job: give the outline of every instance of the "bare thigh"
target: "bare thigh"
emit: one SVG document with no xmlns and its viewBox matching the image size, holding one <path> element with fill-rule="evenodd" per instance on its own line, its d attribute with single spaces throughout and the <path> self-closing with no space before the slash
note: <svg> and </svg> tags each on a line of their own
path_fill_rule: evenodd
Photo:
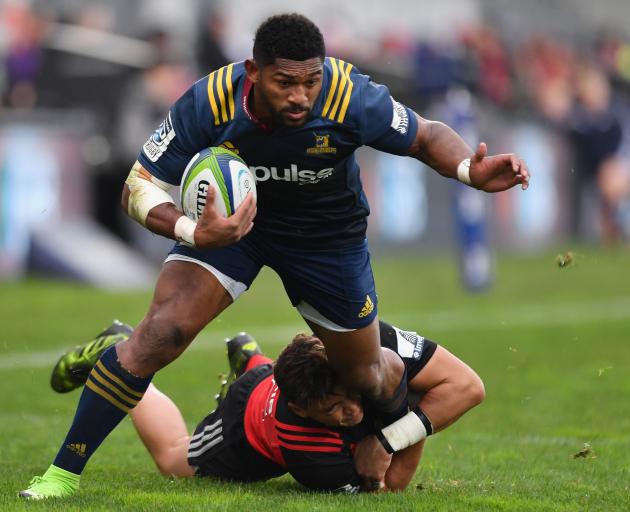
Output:
<svg viewBox="0 0 630 512">
<path fill-rule="evenodd" d="M 158 278 L 152 302 L 147 314 L 128 340 L 117 345 L 117 355 L 122 365 L 133 374 L 143 377 L 151 374 L 167 365 L 182 353 L 200 331 L 204 327 L 221 312 L 232 303 L 232 298 L 215 276 L 204 268 L 194 263 L 181 261 L 172 261 L 165 264 Z"/>
</svg>

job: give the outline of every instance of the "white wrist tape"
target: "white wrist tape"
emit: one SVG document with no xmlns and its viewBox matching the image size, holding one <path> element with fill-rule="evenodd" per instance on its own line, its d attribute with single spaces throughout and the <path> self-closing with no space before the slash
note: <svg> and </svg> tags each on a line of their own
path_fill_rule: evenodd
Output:
<svg viewBox="0 0 630 512">
<path fill-rule="evenodd" d="M 401 450 L 422 440 L 427 437 L 427 431 L 421 419 L 412 410 L 403 417 L 381 430 L 382 434 L 390 445 L 394 452 Z"/>
<path fill-rule="evenodd" d="M 160 204 L 167 203 L 174 203 L 173 199 L 167 191 L 171 185 L 156 178 L 147 171 L 137 162 L 132 168 L 126 180 L 126 183 L 130 190 L 130 194 L 128 202 L 128 212 L 130 216 L 142 224 L 146 226 L 146 221 L 149 211 L 154 207 Z"/>
<path fill-rule="evenodd" d="M 470 158 L 466 158 L 460 162 L 457 168 L 457 176 L 459 181 L 464 183 L 471 186 L 470 171 L 470 162 L 471 164 Z"/>
<path fill-rule="evenodd" d="M 181 216 L 177 221 L 174 228 L 174 233 L 175 237 L 178 241 L 192 247 L 195 247 L 194 233 L 197 225 L 195 221 L 185 216 Z"/>
</svg>

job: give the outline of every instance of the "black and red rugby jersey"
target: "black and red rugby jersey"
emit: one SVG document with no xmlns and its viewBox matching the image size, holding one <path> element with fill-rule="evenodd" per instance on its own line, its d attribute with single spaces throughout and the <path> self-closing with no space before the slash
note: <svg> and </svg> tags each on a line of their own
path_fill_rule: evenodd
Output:
<svg viewBox="0 0 630 512">
<path fill-rule="evenodd" d="M 367 410 L 361 424 L 355 427 L 328 427 L 313 420 L 300 417 L 291 411 L 285 398 L 274 381 L 271 366 L 268 375 L 259 382 L 250 393 L 244 417 L 245 434 L 250 445 L 258 452 L 291 474 L 298 482 L 311 489 L 331 491 L 359 492 L 360 480 L 355 470 L 352 455 L 355 444 L 361 439 L 374 431 L 373 420 Z M 408 380 L 412 380 L 426 364 L 435 351 L 436 344 L 413 332 L 401 330 L 381 321 L 381 345 L 398 353 L 405 363 Z"/>
</svg>

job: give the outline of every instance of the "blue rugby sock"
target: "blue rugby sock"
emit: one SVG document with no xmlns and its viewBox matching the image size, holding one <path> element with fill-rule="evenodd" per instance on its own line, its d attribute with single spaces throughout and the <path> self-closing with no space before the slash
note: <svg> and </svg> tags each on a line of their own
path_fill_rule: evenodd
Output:
<svg viewBox="0 0 630 512">
<path fill-rule="evenodd" d="M 110 433 L 140 400 L 151 382 L 152 375 L 146 378 L 140 378 L 132 375 L 124 369 L 117 360 L 116 347 L 112 346 L 104 352 L 92 370 L 85 385 L 79 401 L 73 422 L 53 464 L 58 467 L 76 474 L 81 474 L 90 457 Z"/>
</svg>

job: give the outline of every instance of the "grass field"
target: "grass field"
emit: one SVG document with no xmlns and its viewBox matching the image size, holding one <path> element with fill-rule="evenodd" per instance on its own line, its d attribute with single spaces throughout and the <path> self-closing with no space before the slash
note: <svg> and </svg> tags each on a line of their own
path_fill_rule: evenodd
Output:
<svg viewBox="0 0 630 512">
<path fill-rule="evenodd" d="M 79 393 L 56 395 L 47 385 L 52 364 L 65 347 L 88 339 L 115 316 L 133 324 L 142 319 L 151 293 L 107 293 L 71 284 L 36 280 L 0 286 L 0 383 L 0 510 L 244 510 L 455 510 L 508 510 L 523 511 L 630 510 L 630 251 L 578 251 L 576 265 L 559 270 L 553 254 L 528 258 L 503 257 L 498 260 L 495 286 L 489 294 L 467 296 L 459 287 L 453 262 L 448 259 L 399 260 L 377 258 L 375 265 L 381 316 L 403 328 L 416 330 L 447 347 L 477 370 L 486 383 L 487 400 L 451 428 L 429 439 L 421 467 L 405 494 L 343 496 L 307 494 L 289 477 L 255 485 L 230 485 L 203 480 L 171 481 L 158 475 L 127 418 L 107 440 L 85 469 L 81 494 L 63 502 L 20 503 L 14 495 L 35 475 L 43 472 L 53 458 L 71 420 Z M 187 353 L 156 377 L 156 385 L 173 397 L 191 426 L 212 408 L 218 373 L 227 367 L 221 339 L 242 329 L 254 333 L 271 356 L 303 325 L 288 303 L 275 276 L 264 272 L 247 295 L 202 333 Z M 587 442 L 591 452 L 576 458 Z"/>
</svg>

